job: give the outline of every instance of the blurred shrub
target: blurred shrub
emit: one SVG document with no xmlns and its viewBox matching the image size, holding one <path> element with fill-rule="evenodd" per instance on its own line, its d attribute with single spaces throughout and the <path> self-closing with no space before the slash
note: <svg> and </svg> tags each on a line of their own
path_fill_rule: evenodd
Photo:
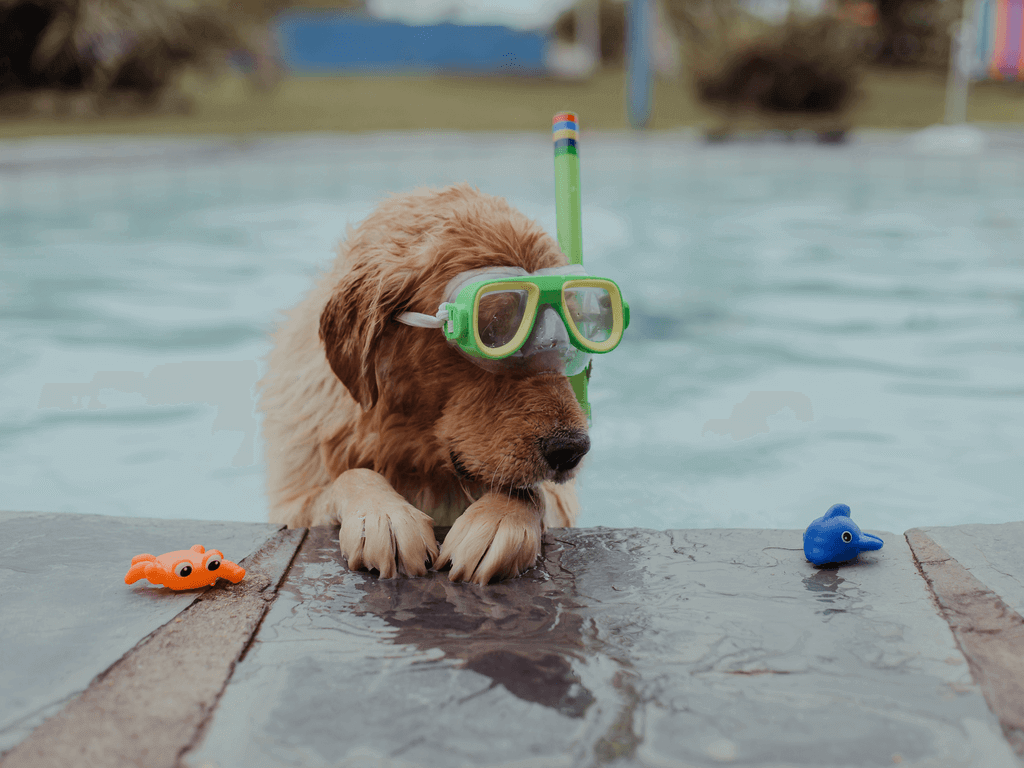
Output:
<svg viewBox="0 0 1024 768">
<path fill-rule="evenodd" d="M 161 99 L 173 91 L 177 76 L 188 68 L 212 69 L 226 64 L 230 53 L 252 73 L 258 86 L 272 85 L 280 75 L 281 68 L 269 22 L 277 12 L 289 7 L 364 8 L 364 0 L 0 0 L 0 112 L 54 111 L 54 105 L 81 91 L 81 95 L 67 111 L 87 113 L 99 110 L 143 109 L 163 101 L 179 108 L 186 104 L 183 98 Z"/>
<path fill-rule="evenodd" d="M 79 89 L 102 93 L 129 91 L 153 97 L 169 85 L 173 76 L 186 66 L 208 65 L 222 60 L 226 52 L 241 45 L 237 22 L 218 4 L 196 0 L 0 0 L 0 93 L 38 89 Z"/>
<path fill-rule="evenodd" d="M 869 59 L 882 65 L 945 68 L 948 64 L 951 41 L 950 32 L 952 24 L 961 18 L 963 6 L 962 0 L 877 0 L 877 22 L 867 52 Z"/>
<path fill-rule="evenodd" d="M 258 21 L 265 21 L 270 19 L 279 12 L 290 9 L 310 10 L 347 11 L 366 11 L 366 0 L 228 0 L 233 11 L 246 18 Z"/>
<path fill-rule="evenodd" d="M 946 67 L 948 62 L 951 24 L 961 17 L 964 0 L 832 0 L 825 7 L 834 9 L 836 17 L 855 29 L 858 54 L 867 63 L 897 66 Z M 748 5 L 740 0 L 658 0 L 675 33 L 690 46 L 705 47 L 724 32 L 734 37 L 737 30 L 742 35 L 769 28 L 769 23 L 749 12 Z M 577 10 L 589 2 L 598 4 L 602 61 L 607 64 L 622 64 L 625 56 L 625 0 L 581 0 L 559 16 L 554 29 L 557 38 L 566 42 L 577 42 Z M 252 2 L 269 2 L 273 0 L 248 0 Z"/>
<path fill-rule="evenodd" d="M 844 110 L 854 93 L 859 77 L 859 53 L 863 38 L 857 29 L 832 17 L 790 18 L 785 24 L 755 37 L 721 45 L 712 53 L 705 49 L 692 58 L 697 94 L 702 101 L 730 110 L 745 109 L 769 113 L 835 113 Z"/>
</svg>

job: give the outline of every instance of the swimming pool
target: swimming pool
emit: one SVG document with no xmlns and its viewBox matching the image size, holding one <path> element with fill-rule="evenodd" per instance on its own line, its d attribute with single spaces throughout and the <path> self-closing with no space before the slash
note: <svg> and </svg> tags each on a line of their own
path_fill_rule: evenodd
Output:
<svg viewBox="0 0 1024 768">
<path fill-rule="evenodd" d="M 585 526 L 802 528 L 836 501 L 848 503 L 861 527 L 899 532 L 917 525 L 1020 520 L 1024 424 L 1024 141 L 995 135 L 980 154 L 944 157 L 914 152 L 910 139 L 869 135 L 841 148 L 779 143 L 706 146 L 685 135 L 589 135 L 583 145 L 584 248 L 590 271 L 618 278 L 632 307 L 632 324 L 619 350 L 595 362 L 593 446 L 581 483 Z M 436 135 L 308 136 L 259 139 L 42 141 L 0 144 L 0 508 L 155 517 L 263 521 L 266 515 L 260 435 L 253 390 L 278 312 L 293 305 L 328 259 L 346 224 L 362 219 L 386 192 L 466 180 L 504 197 L 554 231 L 553 180 L 548 135 Z"/>
</svg>

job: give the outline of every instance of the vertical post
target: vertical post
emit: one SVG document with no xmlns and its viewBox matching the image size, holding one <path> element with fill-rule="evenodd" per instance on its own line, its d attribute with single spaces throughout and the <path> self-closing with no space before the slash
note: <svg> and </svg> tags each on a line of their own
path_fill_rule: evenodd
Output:
<svg viewBox="0 0 1024 768">
<path fill-rule="evenodd" d="M 582 242 L 581 203 L 578 153 L 579 125 L 576 113 L 562 112 L 553 116 L 556 216 L 557 239 L 570 264 L 583 264 Z M 592 417 L 587 395 L 587 384 L 590 371 L 589 367 L 581 373 L 570 377 L 572 388 L 589 421 Z"/>
<path fill-rule="evenodd" d="M 966 122 L 971 73 L 971 54 L 975 33 L 973 20 L 975 0 L 963 0 L 963 8 L 961 20 L 954 24 L 951 36 L 950 55 L 948 69 L 945 111 L 945 123 L 952 125 L 958 125 Z"/>
<path fill-rule="evenodd" d="M 577 5 L 576 16 L 576 42 L 584 47 L 593 58 L 595 67 L 601 66 L 600 17 L 600 0 L 585 0 Z"/>
<path fill-rule="evenodd" d="M 652 6 L 653 0 L 628 0 L 627 17 L 627 111 L 630 123 L 634 128 L 641 129 L 648 127 L 652 109 L 652 96 L 653 86 L 651 66 L 654 15 Z"/>
</svg>

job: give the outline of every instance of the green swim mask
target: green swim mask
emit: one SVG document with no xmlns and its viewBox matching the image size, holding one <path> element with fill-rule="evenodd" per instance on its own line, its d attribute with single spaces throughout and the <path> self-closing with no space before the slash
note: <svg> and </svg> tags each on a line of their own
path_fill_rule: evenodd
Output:
<svg viewBox="0 0 1024 768">
<path fill-rule="evenodd" d="M 448 300 L 442 303 L 436 315 L 407 312 L 396 318 L 407 325 L 442 328 L 446 339 L 472 360 L 486 368 L 521 366 L 540 371 L 553 371 L 573 376 L 587 368 L 591 354 L 608 353 L 619 344 L 629 323 L 629 308 L 615 282 L 607 278 L 588 276 L 579 264 L 527 273 L 519 268 L 503 267 L 474 270 L 458 276 L 447 287 Z"/>
</svg>

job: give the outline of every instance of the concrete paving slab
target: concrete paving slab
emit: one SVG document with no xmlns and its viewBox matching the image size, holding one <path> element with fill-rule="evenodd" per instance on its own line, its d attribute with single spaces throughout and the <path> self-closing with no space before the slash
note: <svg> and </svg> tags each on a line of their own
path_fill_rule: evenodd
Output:
<svg viewBox="0 0 1024 768">
<path fill-rule="evenodd" d="M 1002 524 L 973 524 L 945 527 L 930 527 L 918 529 L 930 538 L 962 566 L 999 596 L 1006 604 L 1019 614 L 1024 614 L 1024 522 L 1013 522 Z"/>
<path fill-rule="evenodd" d="M 122 581 L 134 555 L 147 552 L 155 555 L 200 544 L 222 550 L 227 558 L 237 562 L 258 549 L 282 527 L 277 525 L 158 520 L 68 514 L 0 513 L 0 690 L 0 754 L 12 748 L 154 630 L 168 622 L 197 599 L 202 590 L 177 593 L 142 582 L 129 586 Z"/>
<path fill-rule="evenodd" d="M 543 564 L 518 580 L 482 588 L 448 582 L 444 573 L 421 579 L 387 581 L 345 570 L 338 555 L 335 529 L 312 529 L 198 745 L 182 757 L 191 768 L 246 766 L 436 765 L 465 766 L 514 765 L 775 766 L 1020 766 L 929 595 L 904 538 L 883 533 L 885 548 L 842 567 L 816 568 L 804 560 L 799 531 L 674 531 L 583 529 L 548 532 Z"/>
<path fill-rule="evenodd" d="M 239 584 L 221 583 L 199 595 L 192 605 L 139 644 L 100 676 L 81 694 L 0 759 L 1 768 L 37 768 L 43 766 L 89 766 L 93 768 L 177 768 L 179 755 L 191 745 L 214 707 L 238 658 L 242 655 L 305 534 L 305 530 L 281 530 L 254 554 L 242 560 L 247 573 Z"/>
<path fill-rule="evenodd" d="M 937 543 L 924 530 L 912 529 L 905 534 L 921 570 L 970 667 L 973 679 L 978 683 L 992 711 L 999 720 L 1005 736 L 1019 754 L 1024 756 L 1024 618 Z M 954 543 L 963 543 L 958 537 L 951 537 Z"/>
</svg>

